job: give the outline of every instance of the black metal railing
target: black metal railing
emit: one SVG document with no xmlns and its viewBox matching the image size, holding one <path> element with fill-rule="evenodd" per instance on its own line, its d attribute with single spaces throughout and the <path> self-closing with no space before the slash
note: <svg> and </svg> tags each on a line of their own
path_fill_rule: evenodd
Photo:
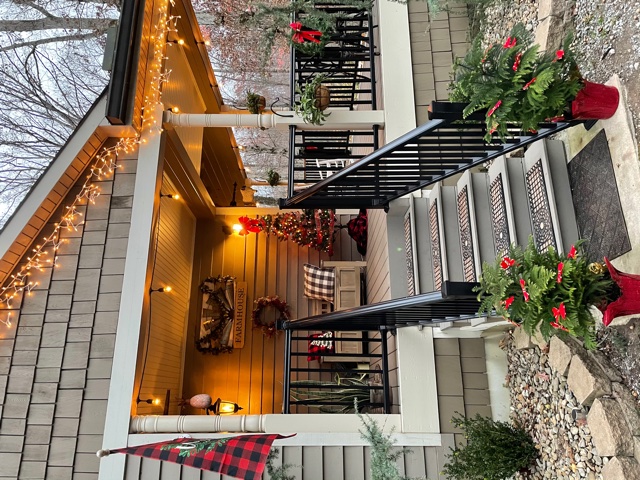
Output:
<svg viewBox="0 0 640 480">
<path fill-rule="evenodd" d="M 321 54 L 309 55 L 292 48 L 291 53 L 291 98 L 295 99 L 295 84 L 303 86 L 320 73 L 328 77 L 322 84 L 331 90 L 330 106 L 334 108 L 339 107 L 353 110 L 359 105 L 366 105 L 371 109 L 376 109 L 375 74 L 375 50 L 371 12 L 354 7 L 335 4 L 317 4 L 315 8 L 333 14 L 339 15 L 335 31 L 330 37 Z M 304 15 L 300 14 L 296 19 L 304 23 Z"/>
<path fill-rule="evenodd" d="M 371 130 L 357 131 L 301 130 L 291 127 L 290 136 L 290 151 L 288 195 L 292 196 L 297 188 L 310 183 L 317 183 L 370 154 L 378 148 L 378 127 L 374 126 Z"/>
<path fill-rule="evenodd" d="M 532 143 L 581 122 L 541 123 L 537 132 L 523 132 L 516 126 L 511 127 L 504 141 L 495 140 L 490 143 L 485 142 L 486 129 L 482 121 L 475 120 L 461 121 L 459 113 L 454 112 L 432 120 L 384 146 L 365 157 L 304 189 L 289 192 L 289 198 L 280 200 L 280 208 L 387 208 L 391 201 L 402 196 Z"/>
<path fill-rule="evenodd" d="M 283 402 L 283 413 L 299 413 L 307 410 L 311 413 L 342 413 L 353 412 L 355 399 L 358 403 L 358 408 L 362 411 L 391 413 L 391 391 L 389 383 L 389 370 L 387 340 L 387 330 L 381 330 L 376 336 L 374 331 L 362 331 L 360 338 L 334 336 L 330 339 L 322 338 L 323 342 L 333 342 L 333 351 L 321 352 L 318 360 L 307 361 L 309 353 L 306 349 L 310 338 L 301 334 L 293 325 L 285 330 L 285 362 Z M 302 350 L 297 349 L 296 345 L 303 345 Z M 340 351 L 346 353 L 334 353 Z"/>
</svg>

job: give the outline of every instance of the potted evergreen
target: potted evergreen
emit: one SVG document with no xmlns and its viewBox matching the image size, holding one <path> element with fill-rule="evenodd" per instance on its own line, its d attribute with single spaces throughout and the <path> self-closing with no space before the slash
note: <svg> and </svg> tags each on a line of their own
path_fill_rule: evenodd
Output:
<svg viewBox="0 0 640 480">
<path fill-rule="evenodd" d="M 280 180 L 280 174 L 276 171 L 270 168 L 267 172 L 267 182 L 269 185 L 274 187 L 277 186 Z"/>
<path fill-rule="evenodd" d="M 329 77 L 322 74 L 316 76 L 301 88 L 300 85 L 296 85 L 296 92 L 299 96 L 294 108 L 295 112 L 302 117 L 305 123 L 309 123 L 315 125 L 322 125 L 330 113 L 323 112 L 329 106 L 330 100 L 330 90 L 321 84 Z"/>
<path fill-rule="evenodd" d="M 266 107 L 266 101 L 265 97 L 256 93 L 251 91 L 247 91 L 246 96 L 246 106 L 248 111 L 252 114 L 260 114 Z"/>
<path fill-rule="evenodd" d="M 483 49 L 479 39 L 475 41 L 465 57 L 456 61 L 453 68 L 453 81 L 450 87 L 450 101 L 467 103 L 462 115 L 466 118 L 476 111 L 484 112 L 487 132 L 485 139 L 490 142 L 495 133 L 503 140 L 507 134 L 507 129 L 515 123 L 524 131 L 536 131 L 540 123 L 565 119 L 602 119 L 611 117 L 618 106 L 619 94 L 616 88 L 592 83 L 585 80 L 580 75 L 571 46 L 572 36 L 568 34 L 560 50 L 541 52 L 538 45 L 532 45 L 532 36 L 521 23 L 513 28 L 505 41 Z"/>
<path fill-rule="evenodd" d="M 532 335 L 538 328 L 545 339 L 560 332 L 581 338 L 587 348 L 595 348 L 595 320 L 591 307 L 596 307 L 604 312 L 603 324 L 608 325 L 615 316 L 640 312 L 640 275 L 632 275 L 619 272 L 605 258 L 606 266 L 596 263 L 589 264 L 575 245 L 566 255 L 561 255 L 552 248 L 540 253 L 531 238 L 526 249 L 513 245 L 505 256 L 497 258 L 493 265 L 484 263 L 478 291 L 481 304 L 479 315 L 490 314 L 494 311 Z"/>
</svg>

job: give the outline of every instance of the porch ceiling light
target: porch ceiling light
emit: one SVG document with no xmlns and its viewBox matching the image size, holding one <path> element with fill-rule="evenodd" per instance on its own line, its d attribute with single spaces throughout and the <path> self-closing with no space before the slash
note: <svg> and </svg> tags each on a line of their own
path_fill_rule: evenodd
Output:
<svg viewBox="0 0 640 480">
<path fill-rule="evenodd" d="M 206 409 L 207 416 L 210 411 L 215 415 L 225 415 L 234 414 L 243 409 L 238 404 L 218 398 L 215 403 Z"/>
<path fill-rule="evenodd" d="M 139 397 L 135 400 L 137 404 L 142 403 L 146 403 L 152 405 L 158 406 L 161 404 L 161 400 L 159 398 L 141 399 Z"/>
<path fill-rule="evenodd" d="M 149 292 L 150 294 L 154 292 L 164 293 L 168 293 L 172 291 L 172 287 L 168 286 L 164 286 L 166 287 L 161 287 L 157 289 L 150 288 Z"/>
<path fill-rule="evenodd" d="M 164 194 L 160 193 L 160 198 L 169 198 L 177 200 L 180 198 L 179 194 Z"/>
</svg>

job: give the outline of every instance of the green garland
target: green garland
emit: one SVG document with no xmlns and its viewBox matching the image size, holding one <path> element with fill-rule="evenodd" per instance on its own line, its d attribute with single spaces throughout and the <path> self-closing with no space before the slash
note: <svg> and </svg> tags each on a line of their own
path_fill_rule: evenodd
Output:
<svg viewBox="0 0 640 480">
<path fill-rule="evenodd" d="M 220 312 L 217 322 L 207 335 L 197 337 L 195 341 L 197 350 L 203 353 L 210 353 L 214 355 L 221 353 L 229 353 L 233 351 L 233 347 L 223 342 L 222 341 L 229 326 L 233 324 L 234 316 L 234 310 L 233 299 L 229 299 L 226 295 L 228 284 L 235 282 L 235 277 L 218 275 L 217 277 L 207 277 L 201 284 L 199 288 L 202 293 L 210 294 L 208 303 L 214 302 Z M 214 288 L 210 288 L 207 284 L 213 283 Z M 218 284 L 222 285 L 219 287 L 215 286 Z"/>
<path fill-rule="evenodd" d="M 253 328 L 260 328 L 264 336 L 270 338 L 277 332 L 276 325 L 276 320 L 265 322 L 262 318 L 261 314 L 264 309 L 270 306 L 278 310 L 280 314 L 279 319 L 290 320 L 290 313 L 288 304 L 277 296 L 271 296 L 261 297 L 255 300 L 256 307 L 252 313 Z"/>
</svg>

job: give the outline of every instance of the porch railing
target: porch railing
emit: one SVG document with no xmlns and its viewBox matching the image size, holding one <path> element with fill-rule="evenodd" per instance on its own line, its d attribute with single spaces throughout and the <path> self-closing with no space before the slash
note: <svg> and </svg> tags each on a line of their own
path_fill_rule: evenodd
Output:
<svg viewBox="0 0 640 480">
<path fill-rule="evenodd" d="M 459 112 L 446 112 L 442 117 L 434 119 L 336 172 L 330 176 L 319 180 L 316 184 L 289 192 L 289 198 L 279 200 L 282 208 L 387 208 L 390 202 L 407 194 L 522 147 L 581 122 L 542 123 L 536 133 L 522 132 L 514 125 L 504 142 L 497 140 L 487 143 L 484 139 L 486 132 L 483 122 L 475 120 L 460 121 Z"/>
<path fill-rule="evenodd" d="M 353 349 L 343 348 L 348 353 L 322 352 L 318 360 L 307 361 L 309 337 L 294 329 L 295 325 L 285 330 L 285 369 L 283 387 L 283 413 L 299 413 L 301 408 L 308 408 L 310 413 L 345 413 L 353 410 L 354 398 L 358 400 L 360 410 L 391 412 L 391 403 L 387 341 L 387 330 L 381 330 L 376 336 L 376 331 L 360 332 L 361 338 L 333 336 L 330 340 L 334 346 L 334 350 L 338 350 L 338 345 L 357 345 L 362 353 L 352 353 Z M 301 349 L 295 347 L 300 345 Z"/>
</svg>

